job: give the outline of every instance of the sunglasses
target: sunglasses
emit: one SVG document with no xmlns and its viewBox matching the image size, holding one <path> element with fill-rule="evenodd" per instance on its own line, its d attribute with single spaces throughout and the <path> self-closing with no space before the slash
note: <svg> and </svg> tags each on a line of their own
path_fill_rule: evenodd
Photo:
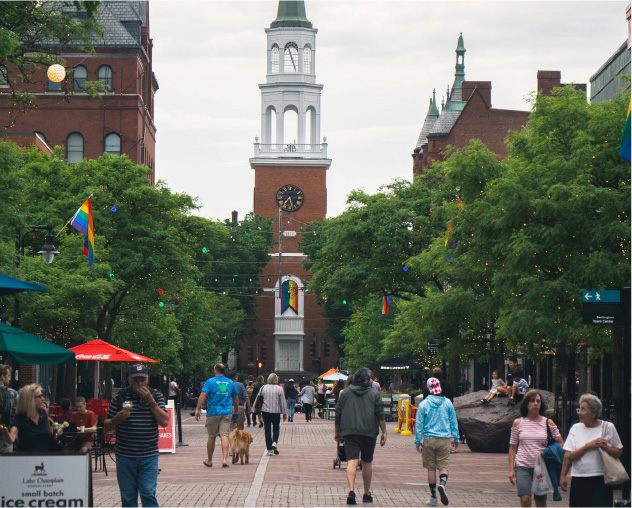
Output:
<svg viewBox="0 0 632 508">
<path fill-rule="evenodd" d="M 43 394 L 38 395 L 34 396 L 34 398 L 43 398 Z"/>
</svg>

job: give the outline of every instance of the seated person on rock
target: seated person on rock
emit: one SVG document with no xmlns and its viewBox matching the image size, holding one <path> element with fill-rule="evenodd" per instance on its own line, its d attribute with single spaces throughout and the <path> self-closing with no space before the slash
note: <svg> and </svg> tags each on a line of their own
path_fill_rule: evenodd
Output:
<svg viewBox="0 0 632 508">
<path fill-rule="evenodd" d="M 523 378 L 523 374 L 521 370 L 516 370 L 513 374 L 514 381 L 512 391 L 512 393 L 508 402 L 508 405 L 515 405 L 516 401 L 520 401 L 529 389 L 528 382 Z"/>
<path fill-rule="evenodd" d="M 510 397 L 511 395 L 513 383 L 513 374 L 518 368 L 518 363 L 516 357 L 508 357 L 508 363 L 509 371 L 505 383 L 497 388 L 497 395 L 502 396 L 506 396 Z"/>
<path fill-rule="evenodd" d="M 487 404 L 497 395 L 499 387 L 503 386 L 504 382 L 499 376 L 499 372 L 496 370 L 492 371 L 491 387 L 486 397 L 480 400 L 483 404 Z"/>
<path fill-rule="evenodd" d="M 84 431 L 97 431 L 97 421 L 96 416 L 93 412 L 86 409 L 86 401 L 84 397 L 79 396 L 75 400 L 77 411 L 72 417 L 70 421 L 76 423 L 78 429 L 85 427 Z M 93 444 L 94 433 L 80 433 L 75 435 L 72 441 L 66 445 L 65 450 L 68 451 L 80 451 L 84 452 L 92 450 Z"/>
</svg>

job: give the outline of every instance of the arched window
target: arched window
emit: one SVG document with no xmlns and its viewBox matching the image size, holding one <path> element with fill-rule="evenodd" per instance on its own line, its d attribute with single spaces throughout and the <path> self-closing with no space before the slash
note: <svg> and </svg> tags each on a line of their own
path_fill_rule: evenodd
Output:
<svg viewBox="0 0 632 508">
<path fill-rule="evenodd" d="M 312 72 L 312 51 L 310 46 L 309 45 L 305 45 L 303 52 L 303 72 L 309 74 L 313 73 Z"/>
<path fill-rule="evenodd" d="M 74 68 L 73 77 L 73 89 L 76 91 L 83 91 L 85 83 L 87 79 L 87 68 L 81 65 L 79 65 Z"/>
<path fill-rule="evenodd" d="M 271 72 L 274 73 L 278 73 L 279 71 L 279 48 L 276 44 L 272 46 L 271 53 Z"/>
<path fill-rule="evenodd" d="M 0 66 L 0 86 L 7 86 L 8 84 L 8 72 L 6 67 L 1 65 Z"/>
<path fill-rule="evenodd" d="M 290 42 L 286 44 L 284 52 L 284 72 L 289 73 L 293 73 L 298 72 L 298 47 L 294 42 Z"/>
<path fill-rule="evenodd" d="M 121 147 L 120 136 L 116 133 L 110 133 L 105 137 L 104 144 L 104 152 L 114 156 L 121 156 Z"/>
<path fill-rule="evenodd" d="M 41 132 L 39 131 L 35 131 L 36 136 L 38 136 L 42 141 L 46 143 L 46 139 L 45 135 Z"/>
<path fill-rule="evenodd" d="M 110 66 L 106 65 L 103 65 L 98 68 L 98 79 L 102 84 L 104 89 L 110 91 L 112 90 L 112 70 Z"/>
<path fill-rule="evenodd" d="M 81 134 L 77 133 L 72 133 L 67 137 L 66 144 L 66 150 L 67 160 L 69 164 L 79 163 L 83 159 L 84 153 L 84 140 Z"/>
</svg>

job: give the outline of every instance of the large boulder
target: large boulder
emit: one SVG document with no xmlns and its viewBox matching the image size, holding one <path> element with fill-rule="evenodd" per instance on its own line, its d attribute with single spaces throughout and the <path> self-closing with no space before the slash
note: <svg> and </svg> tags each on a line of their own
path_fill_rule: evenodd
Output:
<svg viewBox="0 0 632 508">
<path fill-rule="evenodd" d="M 488 391 L 478 391 L 454 398 L 454 405 L 459 426 L 459 432 L 462 432 L 471 451 L 486 453 L 507 453 L 509 449 L 509 442 L 512 423 L 515 419 L 520 417 L 519 408 L 521 404 L 508 405 L 508 398 L 495 396 L 487 406 L 480 402 L 487 395 Z M 552 409 L 554 405 L 554 393 L 540 390 L 541 395 L 548 409 Z"/>
</svg>

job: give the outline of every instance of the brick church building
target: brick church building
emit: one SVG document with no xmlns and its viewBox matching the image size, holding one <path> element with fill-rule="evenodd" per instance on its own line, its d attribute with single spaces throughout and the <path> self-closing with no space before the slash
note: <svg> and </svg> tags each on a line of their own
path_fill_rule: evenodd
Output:
<svg viewBox="0 0 632 508">
<path fill-rule="evenodd" d="M 34 72 L 32 82 L 24 85 L 20 83 L 19 88 L 35 94 L 35 108 L 29 109 L 27 113 L 18 115 L 6 98 L 0 100 L 0 126 L 12 125 L 0 131 L 0 137 L 11 140 L 23 146 L 37 145 L 44 152 L 57 145 L 63 146 L 67 160 L 72 163 L 87 159 L 98 159 L 105 151 L 114 155 L 126 154 L 136 163 L 145 165 L 152 169 L 151 181 L 154 182 L 156 128 L 154 122 L 154 95 L 158 89 L 158 83 L 152 69 L 152 41 L 149 30 L 149 1 L 102 1 L 98 7 L 98 21 L 104 30 L 104 36 L 94 41 L 95 55 L 63 48 L 60 56 L 66 60 L 66 78 L 58 84 L 47 79 L 46 68 L 41 68 Z M 104 90 L 100 98 L 93 98 L 83 91 L 85 81 L 101 81 Z M 0 91 L 9 88 L 5 80 L 0 80 Z M 16 70 L 9 68 L 4 70 L 11 79 Z"/>
<path fill-rule="evenodd" d="M 505 139 L 510 130 L 521 130 L 527 122 L 530 112 L 492 108 L 492 85 L 490 81 L 465 81 L 465 48 L 462 34 L 459 35 L 456 51 L 455 77 L 452 88 L 448 87 L 446 99 L 442 99 L 440 112 L 434 91 L 420 134 L 413 152 L 413 177 L 424 174 L 434 161 L 443 160 L 445 151 L 448 145 L 458 148 L 463 148 L 468 145 L 471 139 L 479 139 L 493 152 L 503 159 L 508 155 Z M 537 71 L 537 90 L 543 93 L 550 93 L 553 88 L 561 86 L 561 73 L 557 71 Z M 586 91 L 585 85 L 574 85 Z"/>
<path fill-rule="evenodd" d="M 310 377 L 337 365 L 338 355 L 335 346 L 326 337 L 327 323 L 313 294 L 304 291 L 311 274 L 302 266 L 305 256 L 298 247 L 303 225 L 311 221 L 322 221 L 327 214 L 327 173 L 332 161 L 327 156 L 327 141 L 320 142 L 322 84 L 317 84 L 315 75 L 316 37 L 317 31 L 306 17 L 305 4 L 301 1 L 279 1 L 277 17 L 266 30 L 266 82 L 259 85 L 261 93 L 261 138 L 255 138 L 254 157 L 249 160 L 255 176 L 254 197 L 254 214 L 274 218 L 274 245 L 270 252 L 271 259 L 263 271 L 262 284 L 265 292 L 258 298 L 257 316 L 251 327 L 257 331 L 247 335 L 236 363 L 237 368 L 254 375 L 272 372 L 278 373 L 281 380 L 292 378 Z"/>
</svg>

